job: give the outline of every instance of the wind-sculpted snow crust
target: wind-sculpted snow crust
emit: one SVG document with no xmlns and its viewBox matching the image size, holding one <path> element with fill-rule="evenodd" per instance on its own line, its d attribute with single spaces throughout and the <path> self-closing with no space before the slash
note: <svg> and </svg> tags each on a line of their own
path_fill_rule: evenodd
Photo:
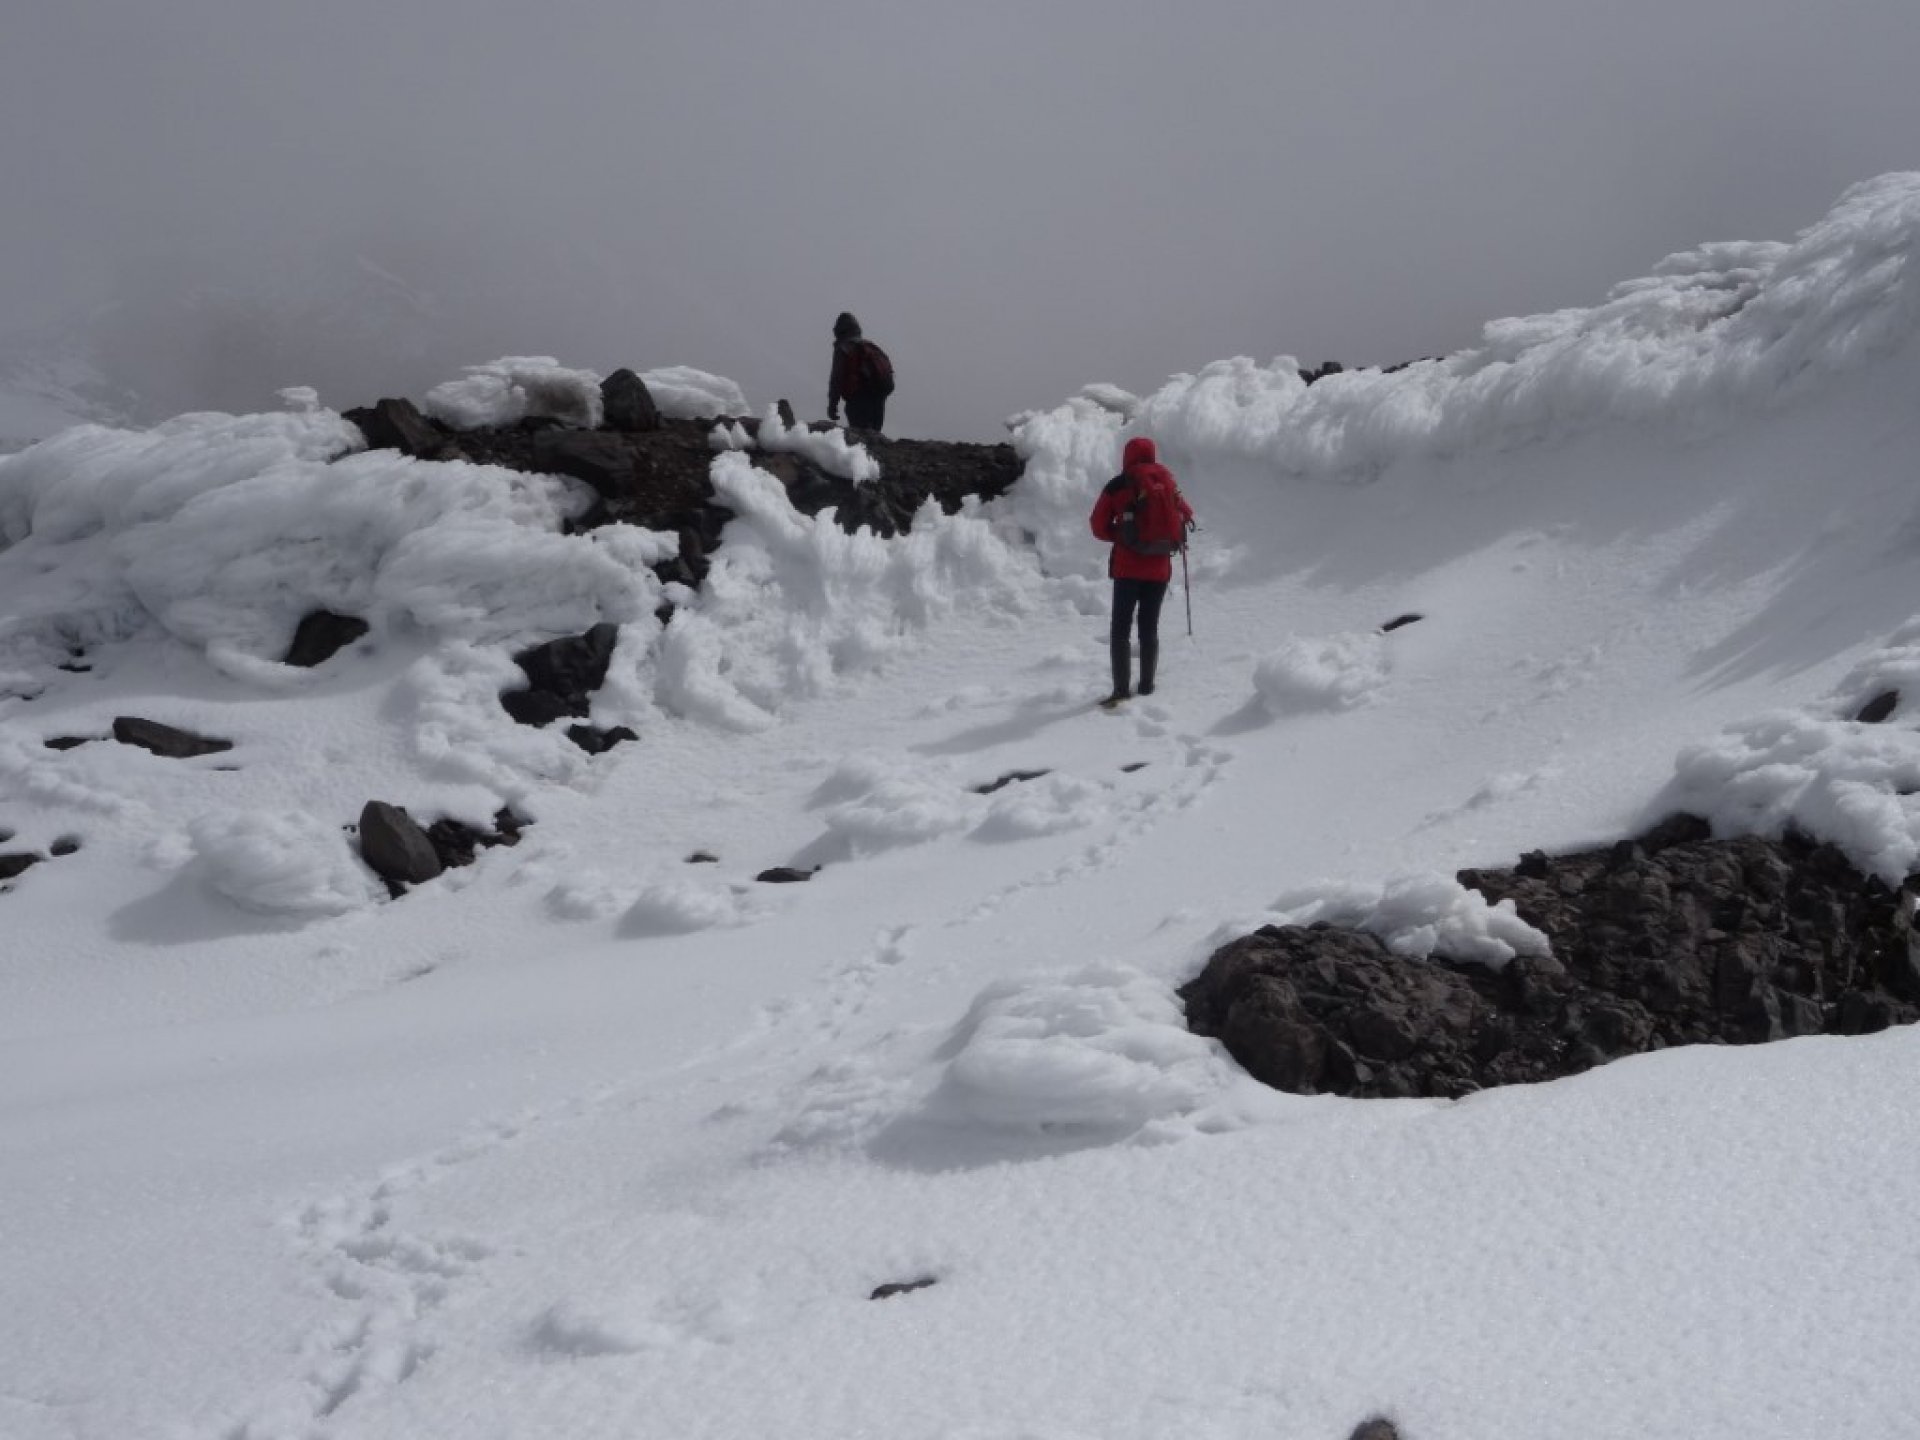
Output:
<svg viewBox="0 0 1920 1440">
<path fill-rule="evenodd" d="M 1796 399 L 1911 342 L 1920 313 L 1920 173 L 1893 173 L 1857 186 L 1792 243 L 1715 243 L 1670 256 L 1644 278 L 1617 284 L 1602 304 L 1489 323 L 1475 349 L 1389 371 L 1351 370 L 1307 384 L 1295 357 L 1226 359 L 1172 379 L 1139 402 L 1112 387 L 1091 387 L 1054 410 L 1016 417 L 1015 434 L 1028 474 L 1006 512 L 1039 537 L 1050 567 L 1085 572 L 1083 496 L 1115 470 L 1125 438 L 1149 434 L 1178 473 L 1249 461 L 1271 475 L 1365 481 L 1402 462 L 1509 450 L 1561 441 L 1609 424 L 1653 425 L 1693 438 Z"/>
</svg>

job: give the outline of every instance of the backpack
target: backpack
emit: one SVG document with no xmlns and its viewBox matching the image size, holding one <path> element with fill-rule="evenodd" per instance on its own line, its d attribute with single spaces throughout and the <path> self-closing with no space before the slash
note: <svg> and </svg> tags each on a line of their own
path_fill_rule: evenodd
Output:
<svg viewBox="0 0 1920 1440">
<path fill-rule="evenodd" d="M 1132 500 L 1115 515 L 1115 531 L 1119 543 L 1136 553 L 1149 556 L 1169 556 L 1184 548 L 1185 523 L 1176 498 L 1177 493 L 1171 477 L 1160 467 L 1155 466 L 1134 475 L 1135 492 Z"/>
<path fill-rule="evenodd" d="M 891 395 L 895 388 L 893 365 L 885 351 L 875 342 L 863 339 L 857 342 L 856 367 L 860 393 L 874 395 L 884 398 Z"/>
</svg>

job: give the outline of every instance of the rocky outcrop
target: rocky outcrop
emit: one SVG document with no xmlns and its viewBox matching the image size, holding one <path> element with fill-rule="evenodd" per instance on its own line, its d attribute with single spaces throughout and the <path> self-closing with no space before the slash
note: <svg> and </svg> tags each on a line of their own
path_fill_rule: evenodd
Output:
<svg viewBox="0 0 1920 1440">
<path fill-rule="evenodd" d="M 308 613 L 299 622 L 288 652 L 282 662 L 289 666 L 308 668 L 316 667 L 368 633 L 370 627 L 364 619 L 323 610 Z"/>
<path fill-rule="evenodd" d="M 144 749 L 163 758 L 190 758 L 227 751 L 233 748 L 233 741 L 202 736 L 180 729 L 137 717 L 122 716 L 112 721 L 112 736 L 118 742 Z"/>
<path fill-rule="evenodd" d="M 1220 1039 L 1253 1076 L 1284 1090 L 1364 1096 L 1458 1096 L 1487 1086 L 1557 1079 L 1625 1055 L 1687 1043 L 1746 1044 L 1813 1034 L 1859 1034 L 1920 1019 L 1920 974 L 1909 900 L 1854 870 L 1835 848 L 1799 838 L 1713 840 L 1704 821 L 1683 815 L 1630 842 L 1561 857 L 1531 852 L 1510 870 L 1464 870 L 1458 880 L 1496 902 L 1506 899 L 1553 943 L 1552 959 L 1517 958 L 1500 970 L 1397 956 L 1371 935 L 1329 926 L 1264 928 L 1221 948 L 1182 993 L 1191 1029 Z"/>
</svg>

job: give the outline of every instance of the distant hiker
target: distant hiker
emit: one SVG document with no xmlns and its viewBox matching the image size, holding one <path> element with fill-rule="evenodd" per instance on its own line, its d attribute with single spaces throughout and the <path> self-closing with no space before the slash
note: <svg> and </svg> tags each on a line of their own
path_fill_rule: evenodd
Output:
<svg viewBox="0 0 1920 1440">
<path fill-rule="evenodd" d="M 1113 689 L 1102 704 L 1111 707 L 1130 697 L 1130 632 L 1138 615 L 1140 671 L 1139 694 L 1154 693 L 1158 646 L 1157 627 L 1160 610 L 1171 578 L 1171 555 L 1182 550 L 1195 516 L 1169 471 L 1158 462 L 1154 441 L 1137 436 L 1125 443 L 1122 472 L 1104 486 L 1090 518 L 1093 535 L 1112 544 L 1108 571 L 1114 582 L 1110 639 Z"/>
<path fill-rule="evenodd" d="M 893 368 L 889 357 L 879 345 L 864 338 L 858 320 L 849 312 L 841 312 L 834 325 L 834 343 L 827 415 L 837 423 L 840 404 L 846 402 L 848 428 L 878 432 L 883 430 L 886 399 L 894 390 Z"/>
</svg>

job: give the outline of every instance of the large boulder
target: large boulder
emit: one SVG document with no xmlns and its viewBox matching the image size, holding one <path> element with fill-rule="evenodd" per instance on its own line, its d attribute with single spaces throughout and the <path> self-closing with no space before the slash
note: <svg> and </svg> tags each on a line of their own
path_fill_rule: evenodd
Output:
<svg viewBox="0 0 1920 1440">
<path fill-rule="evenodd" d="M 628 433 L 651 432 L 661 428 L 661 417 L 655 401 L 641 377 L 631 369 L 621 368 L 602 381 L 603 425 L 608 429 Z"/>
<path fill-rule="evenodd" d="M 1331 926 L 1267 927 L 1223 946 L 1183 991 L 1190 1029 L 1220 1040 L 1255 1078 L 1295 1093 L 1455 1096 L 1493 1085 L 1555 1079 L 1625 1055 L 1689 1043 L 1754 1043 L 1811 1034 L 1857 1034 L 1920 1018 L 1920 949 L 1908 918 L 1914 909 L 1878 880 L 1859 874 L 1836 849 L 1798 837 L 1713 839 L 1704 821 L 1679 816 L 1636 840 L 1556 858 L 1532 851 L 1511 869 L 1462 871 L 1458 881 L 1497 902 L 1507 900 L 1552 942 L 1552 958 L 1516 958 L 1501 969 L 1395 955 L 1373 936 Z"/>
<path fill-rule="evenodd" d="M 419 411 L 411 401 L 403 398 L 386 398 L 378 401 L 374 406 L 349 409 L 343 416 L 360 429 L 370 449 L 392 449 L 417 458 L 435 458 L 447 442 L 447 436 Z"/>
<path fill-rule="evenodd" d="M 413 884 L 430 880 L 443 873 L 445 866 L 428 834 L 412 818 L 404 808 L 381 801 L 369 801 L 361 813 L 358 830 L 362 858 L 376 873 L 389 882 Z"/>
</svg>

